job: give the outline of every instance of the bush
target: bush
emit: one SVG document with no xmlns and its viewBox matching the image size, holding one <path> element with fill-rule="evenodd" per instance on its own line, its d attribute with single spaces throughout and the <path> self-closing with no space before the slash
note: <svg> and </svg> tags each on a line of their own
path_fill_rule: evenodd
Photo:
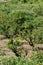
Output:
<svg viewBox="0 0 43 65">
<path fill-rule="evenodd" d="M 0 8 L 2 9 L 0 9 L 0 34 L 2 34 L 5 35 L 6 37 L 14 36 L 14 35 L 21 36 L 22 38 L 26 39 L 28 42 L 32 42 L 32 43 L 42 43 L 43 42 L 43 22 L 42 21 L 43 21 L 43 17 L 42 16 L 43 16 L 43 8 L 42 9 L 43 5 L 41 3 L 39 5 L 38 4 L 36 5 L 36 4 L 22 4 L 20 5 L 20 4 L 16 5 L 16 4 L 12 4 L 11 2 L 9 6 L 9 3 L 6 3 L 4 4 L 2 3 L 2 4 L 0 4 L 0 6 L 1 6 Z M 30 37 L 32 40 L 30 41 Z M 13 0 L 13 1 L 16 1 L 16 0 Z M 32 0 L 33 2 L 34 0 Z M 25 0 L 28 1 L 28 0 Z M 21 0 L 20 1 L 21 1 Z M 30 1 L 30 0 L 29 1 Z M 3 7 L 2 6 L 3 6 Z M 1 7 L 2 7 L 2 8 Z M 39 21 L 40 20 L 40 21 Z"/>
</svg>

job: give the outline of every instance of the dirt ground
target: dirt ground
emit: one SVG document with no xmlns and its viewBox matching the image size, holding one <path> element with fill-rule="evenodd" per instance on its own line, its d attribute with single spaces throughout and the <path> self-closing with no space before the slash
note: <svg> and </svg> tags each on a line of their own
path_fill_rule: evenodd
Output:
<svg viewBox="0 0 43 65">
<path fill-rule="evenodd" d="M 1 49 L 5 52 L 6 56 L 14 56 L 15 57 L 16 56 L 14 52 L 12 52 L 12 50 L 8 48 L 7 49 L 6 43 L 10 40 L 6 39 L 2 39 L 4 40 L 0 40 L 0 45 Z M 31 46 L 29 45 L 24 44 L 23 46 L 25 50 L 26 49 L 30 51 L 29 52 L 26 57 L 30 57 L 34 51 L 33 51 Z M 37 52 L 43 52 L 43 44 L 36 44 L 35 47 L 40 49 L 37 50 L 39 51 Z M 42 49 L 41 50 L 41 48 L 42 48 Z"/>
<path fill-rule="evenodd" d="M 1 50 L 3 50 L 4 51 L 6 56 L 15 56 L 15 55 L 14 51 L 13 53 L 12 50 L 8 49 L 6 46 L 6 43 L 10 40 L 6 39 L 2 39 L 4 40 L 0 40 L 0 44 Z"/>
</svg>

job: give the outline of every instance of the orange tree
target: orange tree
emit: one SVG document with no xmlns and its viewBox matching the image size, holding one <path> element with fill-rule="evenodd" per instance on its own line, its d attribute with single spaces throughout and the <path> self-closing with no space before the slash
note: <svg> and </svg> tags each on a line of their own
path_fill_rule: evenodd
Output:
<svg viewBox="0 0 43 65">
<path fill-rule="evenodd" d="M 30 45 L 35 46 L 33 44 L 34 42 L 38 42 L 40 36 L 40 38 L 43 42 L 43 33 L 42 35 L 43 31 L 43 19 L 42 14 L 43 16 L 43 10 L 41 6 L 40 6 L 39 8 L 38 4 L 37 6 L 32 6 L 28 7 L 27 5 L 27 9 L 22 10 L 24 9 L 19 10 L 21 9 L 15 10 L 14 8 L 10 7 L 8 7 L 10 6 L 6 4 L 2 5 L 5 7 L 3 8 L 1 8 L 0 13 L 0 33 L 5 35 L 7 37 L 11 37 L 11 40 L 13 36 L 16 35 L 16 36 L 20 35 L 20 36 L 28 41 Z M 41 7 L 41 11 L 40 8 L 40 7 Z M 19 5 L 18 4 L 18 6 L 19 6 Z M 25 7 L 26 7 L 26 6 L 25 5 Z M 26 10 L 26 11 L 25 12 L 25 10 Z"/>
</svg>

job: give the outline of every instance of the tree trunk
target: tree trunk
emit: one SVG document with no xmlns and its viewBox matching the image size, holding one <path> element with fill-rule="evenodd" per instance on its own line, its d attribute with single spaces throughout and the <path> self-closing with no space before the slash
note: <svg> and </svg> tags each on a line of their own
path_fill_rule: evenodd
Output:
<svg viewBox="0 0 43 65">
<path fill-rule="evenodd" d="M 29 44 L 34 47 L 34 45 L 32 41 L 32 37 L 30 37 L 30 41 Z"/>
<path fill-rule="evenodd" d="M 11 44 L 13 44 L 13 39 L 11 39 Z"/>
<path fill-rule="evenodd" d="M 13 44 L 13 36 L 11 36 L 10 39 L 11 40 L 10 43 Z"/>
</svg>

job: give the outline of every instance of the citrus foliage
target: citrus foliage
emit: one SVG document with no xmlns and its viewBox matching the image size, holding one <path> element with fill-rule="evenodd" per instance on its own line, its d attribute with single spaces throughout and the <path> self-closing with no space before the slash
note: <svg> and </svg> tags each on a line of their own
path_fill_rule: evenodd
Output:
<svg viewBox="0 0 43 65">
<path fill-rule="evenodd" d="M 43 0 L 12 0 L 9 2 L 4 3 L 6 2 L 0 2 L 0 34 L 4 35 L 8 38 L 10 38 L 10 42 L 8 43 L 8 47 L 14 51 L 15 52 L 17 53 L 15 54 L 19 54 L 19 51 L 22 50 L 22 46 L 21 41 L 20 43 L 17 39 L 14 44 L 13 41 L 14 35 L 16 38 L 19 37 L 23 39 L 24 39 L 30 43 L 36 44 L 37 43 L 43 43 Z M 19 57 L 15 59 L 16 58 L 6 58 L 0 57 L 1 61 L 3 65 L 43 65 L 43 54 L 39 53 L 37 53 L 33 54 L 34 55 L 30 58 L 28 59 L 30 60 L 27 60 L 23 57 Z M 0 51 L 0 56 L 3 55 L 1 56 L 5 55 L 3 51 Z M 20 48 L 17 47 L 20 46 Z"/>
<path fill-rule="evenodd" d="M 7 37 L 14 36 L 15 35 L 20 36 L 25 39 L 29 42 L 32 41 L 32 43 L 42 43 L 43 41 L 43 1 L 39 1 L 39 4 L 37 4 L 38 2 L 38 0 L 36 4 L 32 3 L 34 4 L 19 4 L 15 5 L 17 4 L 12 4 L 11 2 L 5 3 L 0 3 L 0 34 L 2 34 L 6 36 Z M 17 1 L 19 0 L 15 0 L 13 1 Z M 26 0 L 27 1 L 30 2 L 31 0 L 30 1 Z M 36 0 L 32 0 L 34 1 Z M 22 0 L 20 0 L 20 1 L 21 1 Z M 26 3 L 27 3 L 28 2 L 26 2 Z"/>
</svg>

